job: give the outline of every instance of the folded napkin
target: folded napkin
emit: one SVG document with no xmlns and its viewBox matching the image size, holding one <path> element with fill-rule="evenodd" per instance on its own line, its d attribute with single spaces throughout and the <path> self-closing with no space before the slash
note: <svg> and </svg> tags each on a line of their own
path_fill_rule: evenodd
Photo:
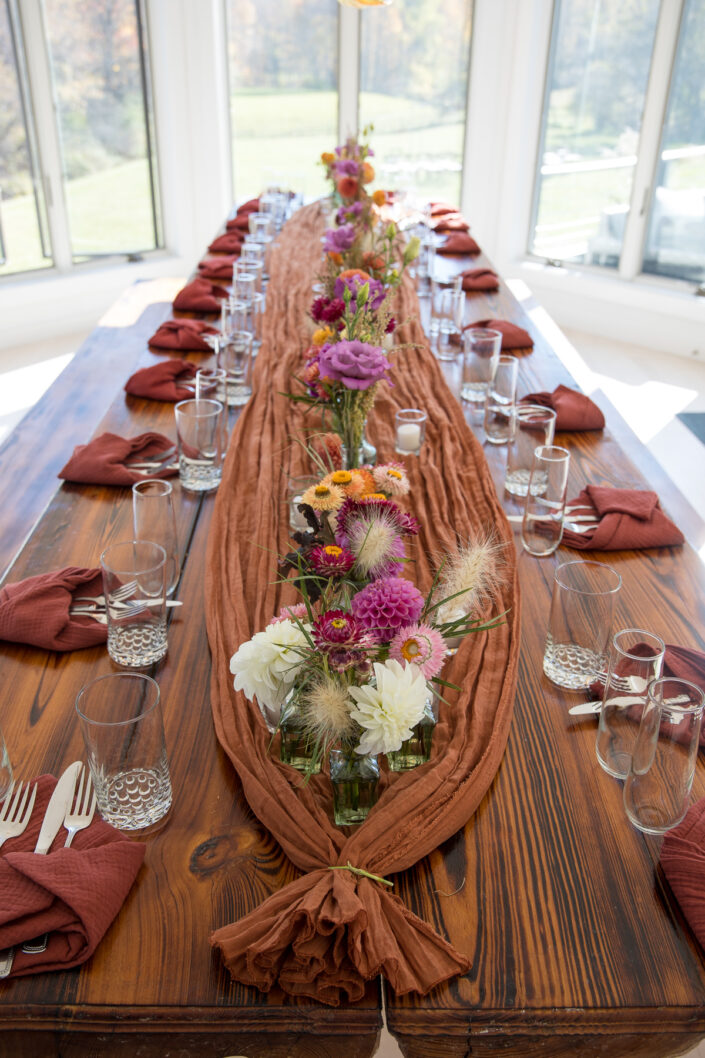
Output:
<svg viewBox="0 0 705 1058">
<path fill-rule="evenodd" d="M 243 240 L 243 233 L 236 231 L 229 231 L 218 237 L 208 246 L 208 250 L 213 253 L 240 254 Z"/>
<path fill-rule="evenodd" d="M 560 384 L 552 393 L 545 391 L 528 394 L 521 399 L 522 403 L 538 404 L 555 410 L 557 414 L 555 429 L 561 431 L 602 430 L 605 425 L 604 415 L 598 406 L 586 395 Z"/>
<path fill-rule="evenodd" d="M 475 255 L 481 252 L 479 245 L 476 242 L 467 232 L 461 231 L 454 231 L 449 234 L 444 243 L 436 248 L 436 253 L 442 254 Z"/>
<path fill-rule="evenodd" d="M 239 252 L 226 255 L 219 255 L 214 258 L 202 260 L 197 266 L 200 277 L 205 279 L 232 282 L 232 277 L 233 265 L 240 255 Z"/>
<path fill-rule="evenodd" d="M 179 384 L 194 378 L 198 368 L 196 364 L 180 359 L 173 359 L 158 363 L 152 366 L 138 371 L 130 377 L 124 387 L 126 392 L 131 395 L 148 399 L 177 402 L 194 396 L 194 388 L 185 388 Z"/>
<path fill-rule="evenodd" d="M 236 213 L 239 215 L 252 212 L 255 212 L 259 210 L 260 201 L 258 197 L 248 200 L 237 208 Z"/>
<path fill-rule="evenodd" d="M 11 978 L 53 970 L 63 970 L 82 964 L 92 955 L 119 911 L 138 873 L 145 855 L 145 845 L 132 841 L 96 816 L 88 827 L 77 832 L 70 848 L 63 848 L 67 833 L 62 826 L 48 855 L 42 856 L 33 853 L 45 811 L 57 780 L 49 774 L 38 778 L 36 801 L 29 824 L 21 836 L 8 839 L 0 851 L 0 948 L 16 947 Z M 22 953 L 20 945 L 48 932 L 48 943 L 45 953 L 28 955 Z"/>
<path fill-rule="evenodd" d="M 430 202 L 430 213 L 431 217 L 439 217 L 448 214 L 455 214 L 459 213 L 458 208 L 446 202 L 440 201 Z"/>
<path fill-rule="evenodd" d="M 227 220 L 226 225 L 227 232 L 242 232 L 243 234 L 249 232 L 249 220 L 250 212 L 238 212 L 236 216 Z"/>
<path fill-rule="evenodd" d="M 701 945 L 705 947 L 705 800 L 703 798 L 689 809 L 683 821 L 665 835 L 661 849 L 660 862 L 662 869 L 687 921 Z"/>
<path fill-rule="evenodd" d="M 461 213 L 448 213 L 431 220 L 431 228 L 438 234 L 453 232 L 468 232 L 470 227 Z"/>
<path fill-rule="evenodd" d="M 212 313 L 219 313 L 221 300 L 228 297 L 228 292 L 222 287 L 204 278 L 197 278 L 186 285 L 177 295 L 173 302 L 173 307 L 175 311 Z"/>
<path fill-rule="evenodd" d="M 203 339 L 203 335 L 214 335 L 220 333 L 217 329 L 204 321 L 188 319 L 173 319 L 163 322 L 149 341 L 149 346 L 159 349 L 212 353 L 214 349 Z"/>
<path fill-rule="evenodd" d="M 144 474 L 123 465 L 127 461 L 147 461 L 173 447 L 173 441 L 160 433 L 148 432 L 130 439 L 106 432 L 84 445 L 76 446 L 70 459 L 58 474 L 60 478 L 71 482 L 104 485 L 129 486 L 145 478 Z M 148 476 L 152 478 L 165 478 L 173 476 L 179 472 L 175 469 L 151 470 Z M 165 469 L 171 460 L 166 460 Z"/>
<path fill-rule="evenodd" d="M 76 595 L 98 596 L 103 590 L 101 571 L 97 568 L 66 567 L 52 572 L 36 575 L 21 581 L 7 584 L 0 590 L 0 639 L 10 642 L 27 644 L 54 651 L 68 651 L 97 645 L 106 642 L 108 628 L 89 617 L 69 615 L 69 609 Z M 7 946 L 0 943 L 0 948 Z"/>
<path fill-rule="evenodd" d="M 534 344 L 532 338 L 526 330 L 507 321 L 493 319 L 477 320 L 465 326 L 466 331 L 469 327 L 478 328 L 486 328 L 499 331 L 502 335 L 501 350 L 507 352 L 518 352 L 532 349 Z"/>
<path fill-rule="evenodd" d="M 597 514 L 600 519 L 595 528 L 580 534 L 565 529 L 562 542 L 565 546 L 581 550 L 628 550 L 664 546 L 682 545 L 684 541 L 683 535 L 661 509 L 657 494 L 651 491 L 588 485 L 576 499 L 570 501 L 570 508 L 585 508 L 571 513 Z"/>
<path fill-rule="evenodd" d="M 463 279 L 462 284 L 462 289 L 467 292 L 482 291 L 489 292 L 499 290 L 499 276 L 491 269 L 480 269 L 469 269 L 462 272 Z"/>
</svg>

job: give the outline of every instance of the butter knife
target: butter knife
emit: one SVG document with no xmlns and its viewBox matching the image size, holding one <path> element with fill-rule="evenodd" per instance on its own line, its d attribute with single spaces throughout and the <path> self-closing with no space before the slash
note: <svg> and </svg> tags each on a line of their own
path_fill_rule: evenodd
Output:
<svg viewBox="0 0 705 1058">
<path fill-rule="evenodd" d="M 72 802 L 78 775 L 83 766 L 82 761 L 76 761 L 67 767 L 59 779 L 48 804 L 34 851 L 38 855 L 46 855 L 57 833 L 61 829 L 66 812 Z M 47 942 L 47 935 L 29 941 L 23 946 L 22 951 L 28 954 L 34 954 L 45 950 Z"/>
</svg>

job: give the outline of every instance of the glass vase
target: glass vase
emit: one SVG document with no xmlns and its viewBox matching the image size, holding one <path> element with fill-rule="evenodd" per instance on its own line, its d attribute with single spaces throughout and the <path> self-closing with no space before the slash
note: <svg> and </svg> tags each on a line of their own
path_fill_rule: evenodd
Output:
<svg viewBox="0 0 705 1058">
<path fill-rule="evenodd" d="M 317 748 L 315 744 L 303 731 L 301 710 L 296 700 L 296 690 L 292 689 L 286 697 L 282 710 L 279 726 L 281 740 L 280 745 L 280 759 L 285 763 L 295 768 L 308 776 L 319 773 L 321 768 L 321 761 L 316 752 Z"/>
<path fill-rule="evenodd" d="M 395 772 L 402 772 L 407 771 L 427 762 L 430 758 L 431 752 L 433 731 L 437 721 L 437 700 L 434 694 L 427 699 L 422 719 L 412 729 L 412 736 L 403 742 L 399 750 L 386 754 L 389 770 Z"/>
<path fill-rule="evenodd" d="M 377 800 L 379 772 L 379 766 L 376 757 L 365 756 L 341 749 L 333 749 L 330 753 L 330 772 L 334 798 L 334 820 L 337 826 L 356 825 L 362 823 Z"/>
</svg>

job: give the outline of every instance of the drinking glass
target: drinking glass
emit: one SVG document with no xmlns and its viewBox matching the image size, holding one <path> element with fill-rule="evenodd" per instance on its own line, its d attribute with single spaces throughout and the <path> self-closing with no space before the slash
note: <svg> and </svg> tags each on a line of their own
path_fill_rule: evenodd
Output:
<svg viewBox="0 0 705 1058">
<path fill-rule="evenodd" d="M 252 394 L 252 332 L 239 330 L 231 332 L 221 344 L 218 359 L 218 366 L 226 370 L 226 398 L 228 406 L 241 406 L 246 404 Z"/>
<path fill-rule="evenodd" d="M 211 367 L 209 368 L 202 368 L 197 371 L 195 378 L 195 399 L 212 399 L 225 403 L 225 391 L 226 373 L 224 368 Z"/>
<path fill-rule="evenodd" d="M 260 210 L 250 213 L 249 220 L 249 231 L 256 241 L 263 241 L 264 238 L 274 236 L 273 225 L 271 214 Z"/>
<path fill-rule="evenodd" d="M 251 303 L 253 294 L 255 293 L 255 276 L 249 271 L 239 271 L 235 281 L 233 293 L 233 299 L 240 302 L 244 302 L 248 307 Z"/>
<path fill-rule="evenodd" d="M 434 338 L 438 336 L 440 332 L 441 322 L 445 314 L 450 312 L 450 291 L 446 285 L 445 281 L 434 275 L 430 279 L 430 290 L 431 296 L 429 337 Z"/>
<path fill-rule="evenodd" d="M 630 628 L 621 630 L 613 637 L 608 669 L 600 713 L 596 744 L 597 759 L 603 769 L 614 777 L 624 779 L 628 774 L 641 718 L 647 699 L 647 689 L 650 682 L 660 676 L 666 646 L 659 636 L 643 630 Z"/>
<path fill-rule="evenodd" d="M 698 752 L 705 697 L 699 687 L 685 680 L 666 677 L 650 682 L 646 701 L 623 794 L 626 813 L 633 825 L 643 832 L 658 835 L 676 826 L 686 816 Z"/>
<path fill-rule="evenodd" d="M 0 802 L 4 799 L 13 784 L 13 773 L 5 740 L 1 728 L 0 731 Z"/>
<path fill-rule="evenodd" d="M 511 437 L 514 409 L 515 405 L 518 369 L 517 357 L 500 354 L 494 376 L 489 385 L 486 397 L 484 415 L 484 429 L 487 440 L 493 444 L 507 444 Z"/>
<path fill-rule="evenodd" d="M 172 791 L 165 743 L 159 686 L 148 675 L 128 673 L 114 673 L 97 679 L 82 688 L 76 699 L 76 706 L 99 811 L 106 822 L 121 830 L 132 831 L 149 827 L 163 818 L 171 807 Z"/>
<path fill-rule="evenodd" d="M 566 494 L 570 456 L 567 450 L 558 446 L 540 446 L 535 450 L 528 491 L 525 501 L 521 532 L 522 545 L 527 552 L 537 557 L 544 557 L 554 553 L 560 543 L 563 534 Z"/>
<path fill-rule="evenodd" d="M 419 409 L 401 409 L 395 413 L 396 445 L 396 453 L 418 455 L 424 440 L 427 417 L 426 413 Z"/>
<path fill-rule="evenodd" d="M 166 550 L 153 541 L 129 540 L 112 545 L 104 550 L 100 558 L 107 617 L 107 647 L 110 658 L 117 664 L 127 668 L 146 667 L 162 659 L 167 652 L 166 597 Z"/>
<path fill-rule="evenodd" d="M 254 241 L 243 244 L 241 252 L 241 260 L 245 263 L 253 262 L 254 263 L 263 263 L 264 257 L 264 248 L 262 244 Z"/>
<path fill-rule="evenodd" d="M 543 662 L 543 672 L 553 684 L 571 690 L 586 690 L 594 680 L 605 673 L 607 666 L 607 652 L 617 594 L 621 586 L 621 576 L 611 567 L 596 561 L 572 561 L 559 565 L 555 571 L 547 637 Z"/>
<path fill-rule="evenodd" d="M 303 493 L 311 486 L 317 484 L 319 478 L 308 476 L 296 476 L 288 479 L 287 490 L 287 497 L 289 509 L 289 525 L 292 530 L 305 532 L 311 528 L 298 508 Z"/>
<path fill-rule="evenodd" d="M 249 329 L 252 336 L 252 357 L 256 356 L 262 344 L 262 334 L 265 306 L 265 295 L 262 293 L 254 293 L 250 310 L 250 325 Z"/>
<path fill-rule="evenodd" d="M 524 497 L 527 493 L 534 453 L 537 447 L 552 445 L 555 431 L 556 412 L 552 409 L 537 405 L 520 404 L 515 406 L 512 426 L 512 434 L 508 449 L 506 474 L 504 485 L 505 490 L 513 495 Z"/>
<path fill-rule="evenodd" d="M 432 233 L 425 229 L 425 234 L 421 239 L 418 255 L 413 265 L 418 297 L 427 297 L 431 295 L 432 285 L 432 277 L 434 273 L 435 257 L 435 241 Z"/>
<path fill-rule="evenodd" d="M 484 403 L 498 364 L 502 337 L 500 332 L 485 328 L 470 328 L 464 332 L 463 339 L 464 348 L 461 393 L 461 399 L 475 404 Z"/>
<path fill-rule="evenodd" d="M 180 571 L 180 564 L 172 484 L 168 481 L 160 479 L 148 479 L 134 483 L 132 487 L 133 511 L 133 523 L 135 539 L 153 541 L 161 545 L 166 553 L 166 594 L 171 595 L 174 591 L 178 582 Z"/>
<path fill-rule="evenodd" d="M 196 399 L 179 402 L 175 408 L 176 424 L 179 453 L 179 475 L 182 487 L 188 491 L 198 492 L 211 491 L 217 488 L 221 481 L 224 452 L 224 438 L 225 430 L 223 425 L 224 407 L 220 401 L 209 399 Z"/>
</svg>

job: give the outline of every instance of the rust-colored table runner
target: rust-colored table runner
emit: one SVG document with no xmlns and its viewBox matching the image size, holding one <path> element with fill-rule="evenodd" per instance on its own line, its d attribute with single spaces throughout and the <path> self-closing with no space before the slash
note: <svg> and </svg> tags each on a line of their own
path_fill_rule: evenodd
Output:
<svg viewBox="0 0 705 1058">
<path fill-rule="evenodd" d="M 367 433 L 378 448 L 378 462 L 394 457 L 394 409 L 402 407 L 425 407 L 429 417 L 426 442 L 418 459 L 406 458 L 412 489 L 408 507 L 421 521 L 421 532 L 410 553 L 407 575 L 425 592 L 441 556 L 456 542 L 490 529 L 504 546 L 506 581 L 484 616 L 508 611 L 506 623 L 492 631 L 468 636 L 441 675 L 464 689 L 447 693 L 434 734 L 432 761 L 413 772 L 382 777 L 380 799 L 363 825 L 343 831 L 333 824 L 330 784 L 322 774 L 303 786 L 301 774 L 281 763 L 257 708 L 234 690 L 228 662 L 239 645 L 264 627 L 294 593 L 276 582 L 276 557 L 288 549 L 287 477 L 310 471 L 298 440 L 318 424 L 284 396 L 308 346 L 307 309 L 312 298 L 311 284 L 320 265 L 323 218 L 317 205 L 303 209 L 287 224 L 275 253 L 267 299 L 264 339 L 255 371 L 255 394 L 239 419 L 232 438 L 209 537 L 206 591 L 208 634 L 213 657 L 211 696 L 216 733 L 240 777 L 249 805 L 303 874 L 238 922 L 223 925 L 213 936 L 234 979 L 267 990 L 276 982 L 287 992 L 333 1004 L 362 997 L 364 980 L 382 973 L 397 993 L 426 992 L 440 982 L 468 970 L 470 961 L 404 906 L 387 886 L 330 866 L 349 864 L 385 878 L 407 869 L 460 829 L 471 817 L 489 787 L 502 758 L 511 721 L 519 645 L 519 605 L 514 546 L 482 452 L 444 380 L 416 318 L 418 305 L 413 285 L 406 277 L 396 300 L 397 340 L 417 344 L 395 355 L 392 387 L 382 385 Z"/>
</svg>

